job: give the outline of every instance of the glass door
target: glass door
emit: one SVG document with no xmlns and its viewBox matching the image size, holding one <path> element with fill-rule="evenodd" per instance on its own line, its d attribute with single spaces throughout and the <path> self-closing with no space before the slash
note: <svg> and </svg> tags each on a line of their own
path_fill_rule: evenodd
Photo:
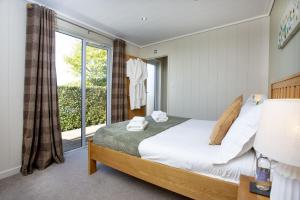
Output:
<svg viewBox="0 0 300 200">
<path fill-rule="evenodd" d="M 110 49 L 102 46 L 87 42 L 85 39 L 77 38 L 60 32 L 56 32 L 56 64 L 58 91 L 58 96 L 61 128 L 62 132 L 63 146 L 65 152 L 71 150 L 87 145 L 86 144 L 87 139 L 93 135 L 97 129 L 110 123 L 110 112 L 106 112 L 110 106 L 110 81 L 111 77 L 110 66 L 111 65 L 110 58 Z"/>
<path fill-rule="evenodd" d="M 107 86 L 108 50 L 100 46 L 91 43 L 87 43 L 86 47 L 85 77 L 85 89 L 86 87 L 85 94 L 85 122 L 86 130 L 85 134 L 86 138 L 91 137 L 95 133 L 97 129 L 106 125 L 107 123 Z"/>
<path fill-rule="evenodd" d="M 69 151 L 81 147 L 81 108 L 82 95 L 81 93 L 82 89 L 81 76 L 82 50 L 82 40 L 62 33 L 56 32 L 56 67 L 57 77 L 58 93 L 59 115 L 62 134 L 63 146 L 64 151 Z"/>
</svg>

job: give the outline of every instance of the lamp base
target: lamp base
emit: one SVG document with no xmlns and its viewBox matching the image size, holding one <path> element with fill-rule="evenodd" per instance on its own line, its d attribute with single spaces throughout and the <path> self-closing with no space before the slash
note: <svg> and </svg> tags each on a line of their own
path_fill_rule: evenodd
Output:
<svg viewBox="0 0 300 200">
<path fill-rule="evenodd" d="M 299 200 L 300 198 L 300 168 L 298 168 L 278 163 L 278 164 L 274 170 L 273 177 L 272 185 L 271 194 L 270 196 L 271 200 Z"/>
<path fill-rule="evenodd" d="M 253 193 L 261 195 L 268 197 L 270 197 L 270 190 L 268 190 L 264 191 L 257 188 L 256 183 L 257 182 L 250 182 L 249 189 L 251 193 Z"/>
</svg>

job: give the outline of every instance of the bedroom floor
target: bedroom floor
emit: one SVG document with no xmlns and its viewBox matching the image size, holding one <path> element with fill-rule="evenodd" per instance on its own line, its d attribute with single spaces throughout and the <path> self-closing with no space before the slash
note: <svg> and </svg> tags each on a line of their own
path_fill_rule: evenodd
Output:
<svg viewBox="0 0 300 200">
<path fill-rule="evenodd" d="M 0 200 L 16 200 L 20 199 L 25 200 L 84 200 L 120 200 L 118 199 L 135 200 L 174 199 L 188 199 L 184 197 L 160 188 L 137 179 L 117 171 L 105 166 L 98 166 L 99 170 L 90 177 L 87 173 L 87 149 L 78 149 L 65 154 L 65 163 L 58 165 L 55 164 L 42 171 L 37 170 L 31 175 L 25 177 L 20 174 L 1 180 L 0 181 Z"/>
</svg>

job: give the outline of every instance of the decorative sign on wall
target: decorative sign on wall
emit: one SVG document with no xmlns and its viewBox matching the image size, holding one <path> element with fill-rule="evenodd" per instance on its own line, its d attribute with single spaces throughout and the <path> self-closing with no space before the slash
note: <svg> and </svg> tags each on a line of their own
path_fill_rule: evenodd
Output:
<svg viewBox="0 0 300 200">
<path fill-rule="evenodd" d="M 300 28 L 300 0 L 290 0 L 290 1 L 285 12 L 283 17 L 281 21 L 280 28 L 279 36 L 278 41 L 278 48 L 282 49 L 295 34 Z"/>
</svg>

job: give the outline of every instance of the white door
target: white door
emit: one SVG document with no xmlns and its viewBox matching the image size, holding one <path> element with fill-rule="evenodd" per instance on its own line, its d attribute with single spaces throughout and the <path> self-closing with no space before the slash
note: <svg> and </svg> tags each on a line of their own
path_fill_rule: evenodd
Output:
<svg viewBox="0 0 300 200">
<path fill-rule="evenodd" d="M 156 69 L 155 65 L 151 64 L 148 63 L 147 66 L 148 77 L 147 80 L 147 102 L 146 111 L 146 115 L 152 115 L 150 114 L 154 111 L 155 105 L 155 91 Z"/>
</svg>

